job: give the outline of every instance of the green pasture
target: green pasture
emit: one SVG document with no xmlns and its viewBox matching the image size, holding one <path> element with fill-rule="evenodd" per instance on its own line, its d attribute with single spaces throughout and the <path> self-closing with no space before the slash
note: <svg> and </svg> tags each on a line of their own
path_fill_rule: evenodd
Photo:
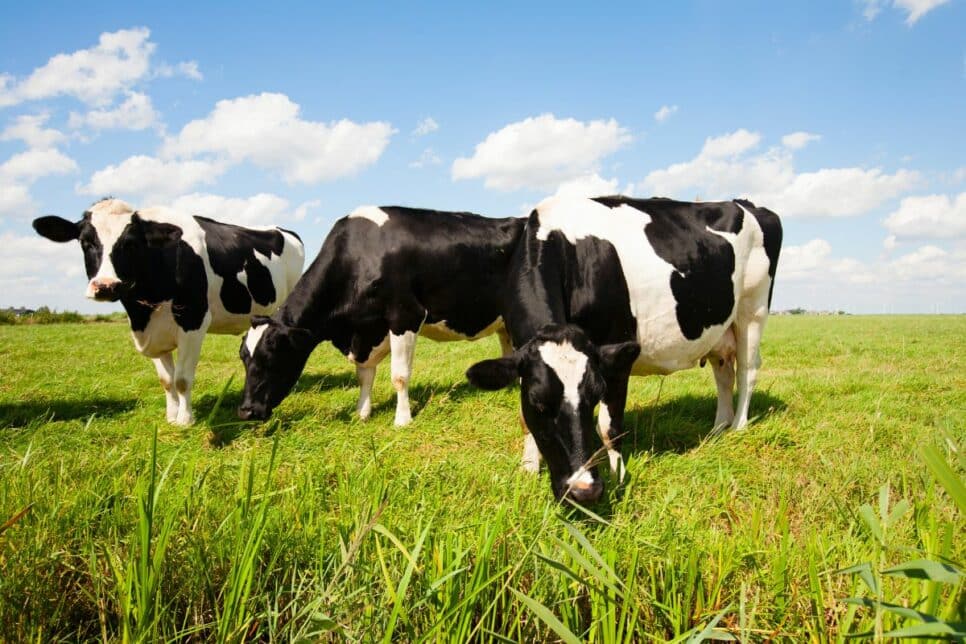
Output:
<svg viewBox="0 0 966 644">
<path fill-rule="evenodd" d="M 545 473 L 531 477 L 518 469 L 522 446 L 517 389 L 484 393 L 468 386 L 462 374 L 473 361 L 497 355 L 498 342 L 417 344 L 412 391 L 414 421 L 404 429 L 393 428 L 394 396 L 386 364 L 379 368 L 371 420 L 357 420 L 354 368 L 328 344 L 318 347 L 297 387 L 267 424 L 239 424 L 234 418 L 244 378 L 235 337 L 208 336 L 194 388 L 196 425 L 183 429 L 164 422 L 164 398 L 151 363 L 135 353 L 125 323 L 0 326 L 0 641 L 550 641 L 635 642 L 719 638 L 743 641 L 830 641 L 865 632 L 868 638 L 925 624 L 935 632 L 965 620 L 966 523 L 954 486 L 963 479 L 966 415 L 966 316 L 792 316 L 770 318 L 763 342 L 763 363 L 748 429 L 711 437 L 716 393 L 709 368 L 631 381 L 624 448 L 629 477 L 622 487 L 609 482 L 603 503 L 586 510 L 555 504 Z M 905 561 L 919 561 L 916 574 L 882 573 Z"/>
</svg>

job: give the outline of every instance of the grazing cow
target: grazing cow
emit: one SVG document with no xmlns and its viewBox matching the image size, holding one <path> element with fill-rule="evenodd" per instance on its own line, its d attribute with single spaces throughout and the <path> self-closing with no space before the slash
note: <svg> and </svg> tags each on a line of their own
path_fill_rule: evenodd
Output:
<svg viewBox="0 0 966 644">
<path fill-rule="evenodd" d="M 492 219 L 473 214 L 395 207 L 362 207 L 336 222 L 315 259 L 283 306 L 271 317 L 255 317 L 241 345 L 239 354 L 247 369 L 244 396 L 238 414 L 243 419 L 266 419 L 296 383 L 312 350 L 327 339 L 355 365 L 361 389 L 357 410 L 363 420 L 371 414 L 371 392 L 377 364 L 390 353 L 392 383 L 397 392 L 395 424 L 402 427 L 412 420 L 408 392 L 416 338 L 419 334 L 435 340 L 474 340 L 498 331 L 506 355 L 510 350 L 501 321 L 507 268 L 515 246 L 527 222 L 522 218 Z"/>
<path fill-rule="evenodd" d="M 613 469 L 621 476 L 624 470 L 619 448 L 629 375 L 667 374 L 710 360 L 719 392 L 715 427 L 744 428 L 759 366 L 759 344 L 769 307 L 782 236 L 778 215 L 747 201 L 687 203 L 663 199 L 637 199 L 617 196 L 581 199 L 555 197 L 545 200 L 533 211 L 512 263 L 504 319 L 516 352 L 504 358 L 476 363 L 466 374 L 471 383 L 485 389 L 498 389 L 520 380 L 522 415 L 530 432 L 525 439 L 524 468 L 536 472 L 541 454 L 546 459 L 556 497 L 568 494 L 579 502 L 594 502 L 603 489 L 591 458 L 595 451 L 592 412 L 599 401 L 598 429 Z M 737 415 L 732 400 L 736 375 L 738 386 Z"/>
<path fill-rule="evenodd" d="M 138 211 L 118 199 L 105 199 L 93 204 L 77 223 L 55 216 L 44 216 L 32 222 L 37 233 L 55 242 L 80 241 L 89 280 L 85 296 L 100 301 L 120 301 L 128 314 L 135 348 L 153 361 L 166 394 L 167 420 L 180 425 L 192 424 L 191 391 L 205 333 L 238 334 L 248 328 L 252 315 L 272 313 L 296 284 L 304 262 L 304 247 L 296 234 L 279 228 L 251 229 L 223 223 L 158 206 Z"/>
</svg>

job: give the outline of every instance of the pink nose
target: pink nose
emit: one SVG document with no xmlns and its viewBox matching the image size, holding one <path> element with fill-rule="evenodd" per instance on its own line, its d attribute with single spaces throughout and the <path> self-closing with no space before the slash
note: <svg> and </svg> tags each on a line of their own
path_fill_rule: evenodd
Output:
<svg viewBox="0 0 966 644">
<path fill-rule="evenodd" d="M 89 283 L 86 295 L 89 297 L 96 297 L 99 293 L 111 291 L 120 285 L 120 280 L 108 278 L 98 278 L 96 279 L 92 279 Z"/>
</svg>

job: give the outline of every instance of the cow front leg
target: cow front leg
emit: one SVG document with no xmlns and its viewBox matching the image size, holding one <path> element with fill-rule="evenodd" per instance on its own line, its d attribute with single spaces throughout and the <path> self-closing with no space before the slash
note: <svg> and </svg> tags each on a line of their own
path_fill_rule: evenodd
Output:
<svg viewBox="0 0 966 644">
<path fill-rule="evenodd" d="M 371 395 L 376 373 L 376 366 L 365 366 L 360 364 L 356 366 L 357 377 L 360 387 L 360 395 L 357 404 L 357 412 L 361 420 L 366 420 L 370 417 L 372 408 Z"/>
<path fill-rule="evenodd" d="M 501 348 L 501 357 L 507 357 L 513 353 L 513 347 L 508 332 L 505 328 L 501 328 L 496 332 Z"/>
<path fill-rule="evenodd" d="M 417 336 L 413 331 L 407 331 L 400 335 L 390 333 L 391 373 L 392 384 L 397 393 L 397 403 L 394 424 L 399 427 L 407 425 L 411 422 L 411 412 L 408 388 L 411 377 L 415 345 Z"/>
<path fill-rule="evenodd" d="M 623 424 L 627 393 L 629 374 L 619 376 L 609 378 L 606 385 L 606 393 L 600 404 L 598 414 L 598 432 L 607 451 L 610 468 L 618 481 L 623 482 L 625 473 L 624 461 L 619 448 L 623 438 Z"/>
<path fill-rule="evenodd" d="M 191 393 L 195 377 L 195 373 L 200 356 L 202 345 L 208 325 L 204 325 L 201 329 L 186 332 L 180 329 L 178 333 L 178 347 L 174 373 L 175 377 L 174 382 L 179 404 L 179 408 L 174 423 L 183 426 L 191 425 L 194 421 L 191 405 Z"/>
<path fill-rule="evenodd" d="M 157 358 L 152 359 L 158 375 L 161 384 L 165 392 L 166 402 L 166 418 L 168 422 L 174 423 L 177 419 L 180 404 L 178 395 L 174 388 L 175 374 L 175 363 L 172 355 L 169 351 Z"/>
<path fill-rule="evenodd" d="M 529 431 L 521 411 L 519 415 L 519 419 L 520 425 L 524 433 L 524 441 L 523 452 L 521 462 L 521 467 L 525 472 L 532 473 L 538 473 L 540 467 L 541 455 L 539 449 L 533 436 Z"/>
</svg>

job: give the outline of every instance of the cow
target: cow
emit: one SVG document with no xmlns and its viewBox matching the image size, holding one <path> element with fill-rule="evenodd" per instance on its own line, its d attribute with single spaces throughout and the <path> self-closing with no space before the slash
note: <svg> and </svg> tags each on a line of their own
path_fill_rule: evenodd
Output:
<svg viewBox="0 0 966 644">
<path fill-rule="evenodd" d="M 136 210 L 120 199 L 107 198 L 94 203 L 76 223 L 54 215 L 34 219 L 33 228 L 42 236 L 56 242 L 80 241 L 89 280 L 85 296 L 97 301 L 120 302 L 127 313 L 135 348 L 153 361 L 166 397 L 166 420 L 178 425 L 192 424 L 191 391 L 205 333 L 240 334 L 246 330 L 253 315 L 271 313 L 281 304 L 296 282 L 304 264 L 304 246 L 296 233 L 279 228 L 247 228 L 187 214 L 164 206 Z"/>
<path fill-rule="evenodd" d="M 510 356 L 476 363 L 466 376 L 477 387 L 495 391 L 520 380 L 522 417 L 529 432 L 524 441 L 523 469 L 537 471 L 541 455 L 546 460 L 555 496 L 592 504 L 604 489 L 595 464 L 594 408 L 600 403 L 597 427 L 613 471 L 623 477 L 623 461 L 619 451 L 629 375 L 666 374 L 710 361 L 719 393 L 714 427 L 741 429 L 747 424 L 749 404 L 760 364 L 759 345 L 769 309 L 782 238 L 781 222 L 775 213 L 743 200 L 701 203 L 610 196 L 593 198 L 550 197 L 533 209 L 511 264 L 504 320 L 515 350 Z M 738 397 L 736 413 L 733 398 L 736 376 Z"/>
<path fill-rule="evenodd" d="M 508 263 L 526 222 L 525 218 L 493 219 L 467 212 L 448 212 L 391 206 L 362 206 L 335 223 L 316 258 L 281 308 L 270 317 L 255 317 L 239 348 L 246 371 L 243 399 L 237 414 L 243 419 L 265 420 L 292 389 L 316 345 L 328 340 L 355 365 L 360 388 L 357 412 L 362 420 L 371 415 L 371 392 L 378 363 L 388 354 L 391 358 L 391 379 L 397 395 L 394 425 L 405 426 L 412 420 L 408 391 L 417 334 L 436 340 L 475 340 L 497 332 L 506 355 L 511 350 L 501 320 Z"/>
</svg>

